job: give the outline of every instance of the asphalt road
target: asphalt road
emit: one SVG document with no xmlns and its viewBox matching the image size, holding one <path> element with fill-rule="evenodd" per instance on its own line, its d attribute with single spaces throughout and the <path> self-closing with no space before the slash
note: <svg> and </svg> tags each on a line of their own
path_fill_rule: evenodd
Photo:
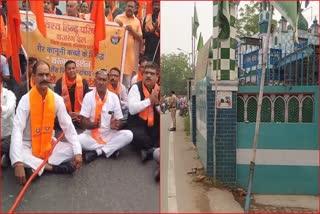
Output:
<svg viewBox="0 0 320 214">
<path fill-rule="evenodd" d="M 137 154 L 130 145 L 121 150 L 120 158 L 116 159 L 110 159 L 100 158 L 84 166 L 73 175 L 59 175 L 48 173 L 44 174 L 38 179 L 31 183 L 15 212 L 134 212 L 138 213 L 143 212 L 159 212 L 160 207 L 159 202 L 159 183 L 156 183 L 153 178 L 153 172 L 157 165 L 153 160 L 143 164 Z M 8 212 L 22 187 L 15 183 L 14 173 L 12 168 L 2 169 L 2 212 Z"/>
</svg>

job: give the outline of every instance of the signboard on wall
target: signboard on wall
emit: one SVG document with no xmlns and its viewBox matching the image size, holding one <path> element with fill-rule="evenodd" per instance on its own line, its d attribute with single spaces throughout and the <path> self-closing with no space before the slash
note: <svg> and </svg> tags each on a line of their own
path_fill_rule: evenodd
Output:
<svg viewBox="0 0 320 214">
<path fill-rule="evenodd" d="M 218 91 L 217 94 L 217 108 L 224 109 L 231 109 L 232 107 L 232 92 L 230 91 Z"/>
</svg>

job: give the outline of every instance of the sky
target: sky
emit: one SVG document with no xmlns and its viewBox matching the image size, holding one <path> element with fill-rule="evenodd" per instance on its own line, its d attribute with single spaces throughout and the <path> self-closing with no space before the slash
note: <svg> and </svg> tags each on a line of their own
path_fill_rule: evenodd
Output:
<svg viewBox="0 0 320 214">
<path fill-rule="evenodd" d="M 184 52 L 187 53 L 191 53 L 192 49 L 191 44 L 191 18 L 194 12 L 194 1 L 161 1 L 161 53 L 163 54 Z M 212 34 L 212 1 L 196 1 L 196 6 L 200 25 L 197 31 L 198 38 L 201 31 L 204 40 L 204 44 Z M 319 24 L 319 1 L 310 1 L 308 8 L 303 12 L 304 17 L 306 18 L 310 26 L 316 15 Z M 280 19 L 280 15 L 276 12 L 274 19 L 278 20 Z M 244 4 L 248 3 L 248 1 L 239 3 L 241 7 Z M 178 48 L 184 50 L 182 51 L 178 50 Z M 304 2 L 302 7 L 304 9 Z M 196 43 L 197 46 L 197 40 Z"/>
</svg>

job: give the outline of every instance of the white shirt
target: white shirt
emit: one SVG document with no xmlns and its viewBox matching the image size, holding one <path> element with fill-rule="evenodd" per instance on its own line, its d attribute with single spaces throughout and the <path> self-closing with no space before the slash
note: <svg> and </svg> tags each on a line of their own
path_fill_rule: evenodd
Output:
<svg viewBox="0 0 320 214">
<path fill-rule="evenodd" d="M 13 128 L 11 139 L 10 156 L 12 165 L 17 162 L 22 162 L 21 155 L 23 151 L 23 146 L 31 146 L 31 132 L 30 125 L 31 127 L 30 114 L 30 97 L 29 92 L 23 96 L 20 101 L 18 105 L 14 119 Z M 72 144 L 74 155 L 82 153 L 81 145 L 79 141 L 77 133 L 72 122 L 71 118 L 67 112 L 64 102 L 62 97 L 55 93 L 54 92 L 55 106 L 55 110 L 60 126 L 64 133 L 68 143 Z"/>
<path fill-rule="evenodd" d="M 132 115 L 138 114 L 139 113 L 146 109 L 147 107 L 151 105 L 151 101 L 150 98 L 149 98 L 142 100 L 141 99 L 140 93 L 137 84 L 134 84 L 131 88 L 128 95 L 128 103 L 129 113 Z M 155 108 L 159 111 L 158 112 L 160 111 L 160 107 L 158 106 Z"/>
<path fill-rule="evenodd" d="M 122 107 L 127 107 L 128 105 L 128 96 L 126 87 L 122 84 L 121 83 L 120 96 L 120 102 Z"/>
<path fill-rule="evenodd" d="M 131 80 L 131 86 L 136 83 L 137 83 L 138 74 L 137 76 L 137 74 L 135 75 L 134 76 Z"/>
<path fill-rule="evenodd" d="M 1 100 L 1 106 L 2 110 L 1 115 L 1 137 L 5 137 L 11 135 L 12 130 L 13 126 L 13 122 L 15 110 L 16 102 L 16 98 L 13 92 L 3 87 L 3 86 L 0 86 L 1 87 L 2 87 Z"/>
<path fill-rule="evenodd" d="M 114 93 L 107 90 L 107 99 L 102 108 L 101 117 L 101 125 L 99 129 L 99 133 L 104 133 L 111 130 L 110 125 L 112 115 L 108 113 L 111 111 L 115 112 L 113 114 L 113 118 L 118 119 L 124 118 L 122 113 L 118 96 Z M 91 122 L 94 122 L 95 117 L 96 103 L 95 97 L 96 89 L 94 89 L 86 94 L 83 100 L 82 107 L 80 113 L 83 116 L 90 119 Z M 85 130 L 85 133 L 91 135 L 91 130 Z"/>
</svg>

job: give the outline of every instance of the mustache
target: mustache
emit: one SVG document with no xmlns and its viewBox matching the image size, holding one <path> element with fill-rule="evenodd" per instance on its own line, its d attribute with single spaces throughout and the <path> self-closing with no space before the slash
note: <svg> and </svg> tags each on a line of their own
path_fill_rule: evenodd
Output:
<svg viewBox="0 0 320 214">
<path fill-rule="evenodd" d="M 44 80 L 45 81 L 40 82 L 40 84 L 50 84 L 52 82 L 48 81 Z"/>
</svg>

